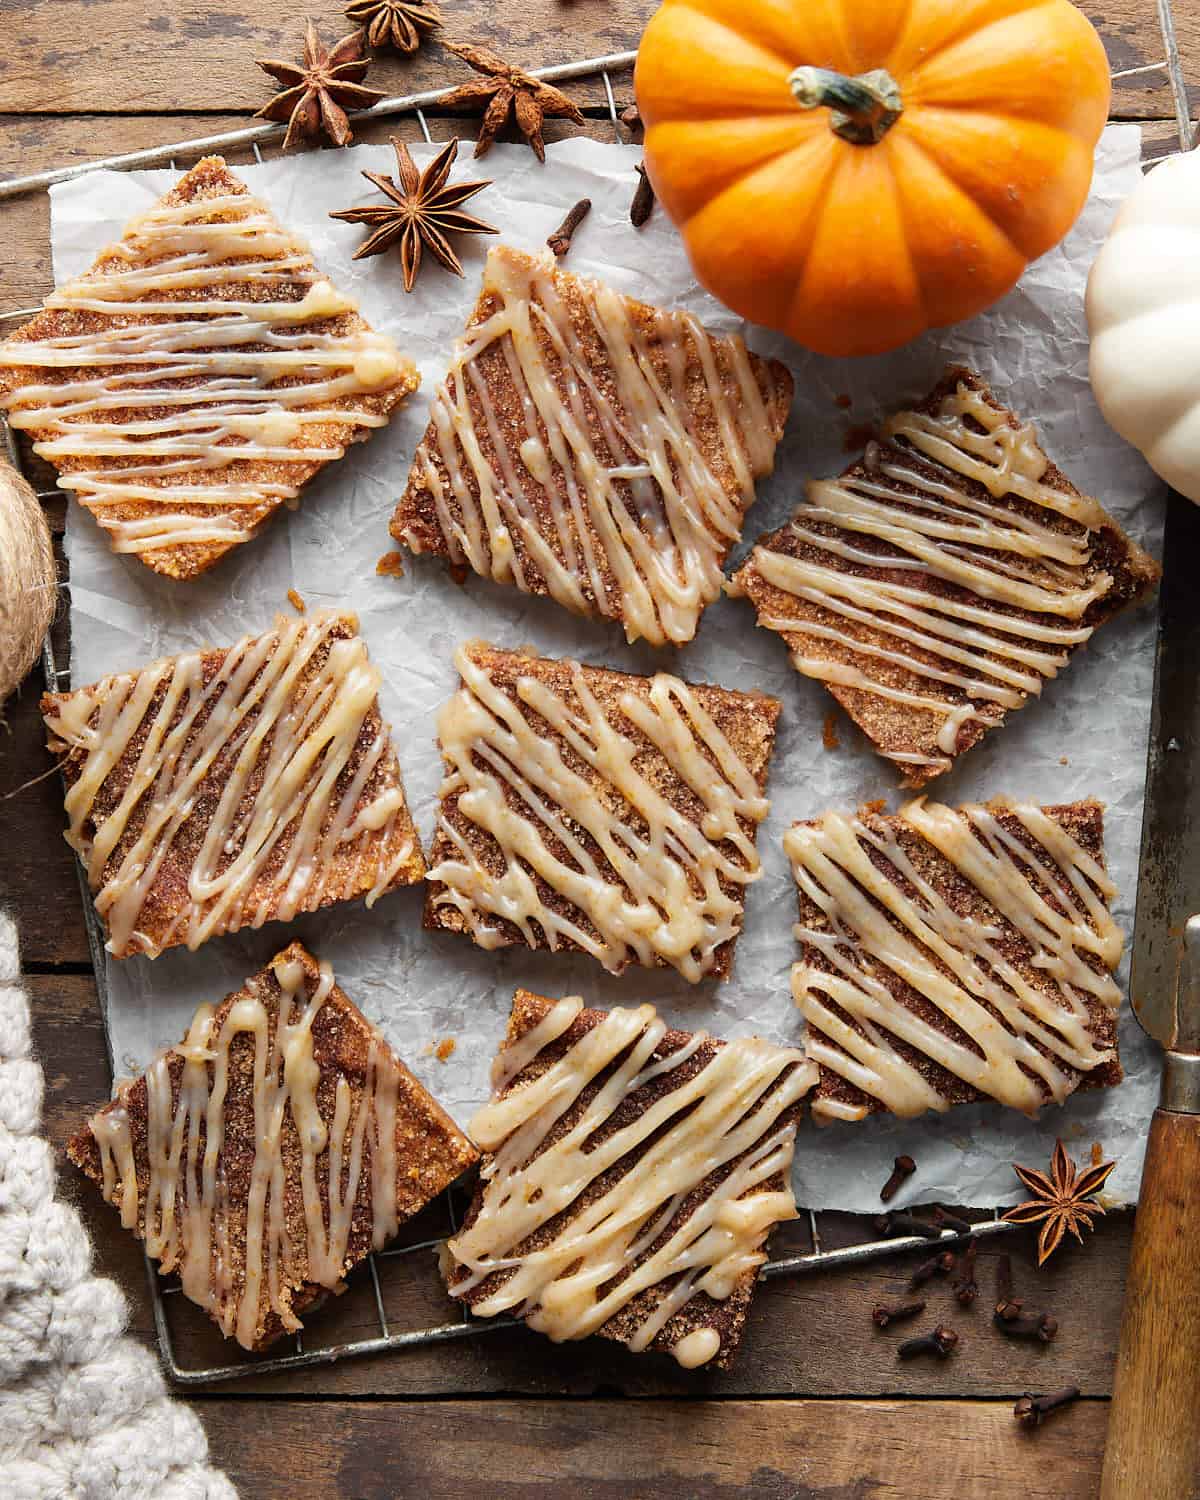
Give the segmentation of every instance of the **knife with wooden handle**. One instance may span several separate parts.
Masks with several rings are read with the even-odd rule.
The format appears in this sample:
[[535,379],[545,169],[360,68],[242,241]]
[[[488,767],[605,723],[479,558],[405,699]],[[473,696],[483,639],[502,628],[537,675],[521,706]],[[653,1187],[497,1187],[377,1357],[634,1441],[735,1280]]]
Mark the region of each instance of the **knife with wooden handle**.
[[1101,1500],[1196,1500],[1200,1495],[1200,690],[1200,508],[1174,493],[1169,496],[1131,981],[1132,1006],[1143,1029],[1165,1048],[1162,1095],[1150,1127],[1135,1224],[1101,1488]]

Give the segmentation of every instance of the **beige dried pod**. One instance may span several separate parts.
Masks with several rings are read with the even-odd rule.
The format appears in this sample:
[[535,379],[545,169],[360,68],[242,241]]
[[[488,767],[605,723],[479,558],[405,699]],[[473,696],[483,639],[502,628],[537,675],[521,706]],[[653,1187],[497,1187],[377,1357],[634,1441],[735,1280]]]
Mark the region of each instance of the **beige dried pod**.
[[0,705],[23,680],[36,658],[56,607],[57,578],[50,531],[43,511],[30,485],[8,464],[0,460]]

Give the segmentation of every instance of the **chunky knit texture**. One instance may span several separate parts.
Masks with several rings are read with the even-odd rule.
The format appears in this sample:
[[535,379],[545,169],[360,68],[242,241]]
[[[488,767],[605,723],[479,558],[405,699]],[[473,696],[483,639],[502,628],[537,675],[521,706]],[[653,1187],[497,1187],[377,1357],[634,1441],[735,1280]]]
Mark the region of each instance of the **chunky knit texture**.
[[229,1479],[208,1466],[206,1437],[194,1412],[168,1396],[155,1356],[123,1334],[128,1312],[116,1284],[91,1274],[91,1244],[75,1209],[55,1199],[55,1171],[51,1146],[40,1134],[43,1074],[31,1055],[29,1002],[20,982],[16,928],[10,918],[0,912],[0,1489],[7,1500],[237,1500]]

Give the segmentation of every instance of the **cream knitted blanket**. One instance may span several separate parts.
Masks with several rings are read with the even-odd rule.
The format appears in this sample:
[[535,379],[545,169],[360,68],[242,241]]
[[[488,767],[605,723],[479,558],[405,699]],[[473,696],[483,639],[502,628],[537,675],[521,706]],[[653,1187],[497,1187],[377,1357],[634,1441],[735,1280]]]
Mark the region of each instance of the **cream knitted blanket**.
[[206,1437],[194,1412],[168,1396],[155,1356],[123,1334],[127,1316],[124,1300],[114,1282],[91,1275],[91,1243],[75,1209],[56,1199],[52,1148],[40,1134],[43,1073],[31,1055],[29,1002],[20,982],[16,928],[9,918],[0,912],[0,1492],[6,1500],[237,1500],[234,1488],[224,1475],[208,1466]]

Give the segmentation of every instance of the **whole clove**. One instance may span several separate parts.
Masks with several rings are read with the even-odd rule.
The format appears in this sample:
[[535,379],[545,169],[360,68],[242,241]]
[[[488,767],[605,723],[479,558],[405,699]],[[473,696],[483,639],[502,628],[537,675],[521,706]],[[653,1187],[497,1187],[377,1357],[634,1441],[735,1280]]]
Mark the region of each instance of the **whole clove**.
[[997,1313],[993,1320],[996,1327],[1008,1337],[1022,1339],[1031,1339],[1046,1343],[1053,1341],[1060,1327],[1057,1318],[1049,1312],[1026,1314],[1022,1313],[1010,1318],[1003,1318]]
[[566,255],[570,248],[574,234],[583,220],[591,210],[591,199],[583,198],[571,208],[559,226],[548,236],[546,243],[557,259]]
[[927,1354],[933,1354],[942,1359],[946,1358],[959,1342],[957,1334],[947,1326],[939,1324],[929,1334],[906,1341],[900,1344],[897,1349],[898,1359],[908,1359]]
[[925,1310],[927,1303],[923,1300],[912,1300],[892,1305],[877,1302],[872,1311],[872,1321],[880,1328],[886,1328],[890,1323],[901,1321],[917,1315]]
[[915,1160],[909,1155],[897,1155],[894,1159],[893,1171],[881,1189],[879,1195],[882,1202],[887,1203],[892,1199],[903,1184],[916,1170]]
[[911,1235],[935,1240],[941,1238],[941,1230],[935,1225],[910,1213],[894,1211],[887,1214],[875,1216],[874,1222],[876,1229],[886,1237]]
[[932,1216],[932,1220],[938,1227],[950,1229],[958,1234],[969,1234],[972,1227],[970,1222],[953,1213],[941,1205],[935,1205]]
[[655,194],[646,172],[644,162],[639,162],[636,168],[639,180],[630,208],[630,221],[635,228],[641,228],[649,219],[656,201]]
[[977,1298],[979,1289],[976,1273],[977,1243],[973,1238],[968,1244],[960,1264],[961,1273],[953,1285],[956,1300],[963,1306],[970,1306]]
[[937,1275],[946,1276],[956,1268],[957,1259],[952,1251],[944,1251],[917,1265],[910,1278],[910,1285],[915,1288]]
[[1011,1256],[1006,1251],[997,1258],[995,1318],[998,1322],[1011,1322],[1020,1316],[1023,1308],[1023,1300],[1014,1297],[1013,1288]]
[[1079,1386],[1069,1386],[1057,1392],[1036,1396],[1028,1392],[1018,1399],[1013,1408],[1014,1418],[1023,1425],[1032,1428],[1040,1426],[1046,1415],[1075,1401],[1080,1395]]

